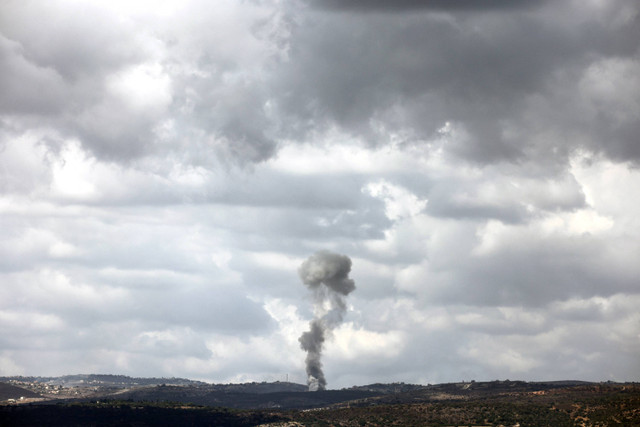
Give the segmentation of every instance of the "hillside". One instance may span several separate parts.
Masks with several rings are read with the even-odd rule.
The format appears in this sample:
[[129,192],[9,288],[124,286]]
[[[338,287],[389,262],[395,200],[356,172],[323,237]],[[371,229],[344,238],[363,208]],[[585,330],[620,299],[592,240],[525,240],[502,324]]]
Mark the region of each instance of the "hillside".
[[383,393],[358,390],[331,390],[311,392],[305,390],[268,392],[262,392],[246,391],[242,392],[216,389],[212,387],[194,387],[160,386],[133,390],[117,394],[117,399],[136,401],[136,402],[147,401],[181,402],[189,404],[240,409],[262,409],[271,408],[294,409],[305,409],[323,407],[350,401],[369,398],[381,395]]
[[97,386],[120,387],[125,387],[168,384],[177,385],[199,385],[207,383],[181,378],[157,378],[153,377],[149,378],[133,377],[122,375],[96,374],[79,374],[75,375],[67,375],[56,377],[12,376],[0,377],[0,382],[12,382],[55,385],[59,386],[68,387]]
[[399,404],[432,403],[444,401],[461,401],[511,395],[519,393],[545,393],[550,390],[590,385],[590,383],[574,381],[538,382],[510,381],[470,382],[422,385],[399,383],[356,386],[347,389],[308,392],[305,385],[286,382],[229,384],[211,384],[179,378],[135,378],[117,375],[72,375],[60,377],[13,377],[9,379],[13,386],[22,388],[51,401],[88,402],[95,400],[120,400],[136,402],[179,402],[185,404],[242,409],[304,409],[349,406],[373,406]]
[[18,400],[22,397],[27,398],[38,398],[42,396],[29,390],[13,385],[2,382],[0,382],[0,401],[6,401],[10,399]]
[[[185,425],[290,427],[295,426],[439,426],[448,425],[501,426],[583,426],[588,427],[617,425],[628,426],[640,426],[640,384],[596,384],[565,386],[543,384],[547,389],[534,391],[517,391],[522,385],[498,384],[480,383],[485,392],[447,397],[443,395],[417,394],[413,391],[387,394],[342,402],[332,406],[310,410],[288,410],[268,409],[238,410],[165,402],[137,402],[130,400],[115,400],[45,404],[0,406],[0,425],[22,426],[41,425],[53,426],[84,425],[104,426],[117,425],[156,426]],[[356,390],[289,393],[304,396],[340,396],[344,399],[349,399],[363,392]],[[462,389],[466,384],[434,385],[432,391]],[[236,399],[243,393],[233,393]],[[387,403],[396,399],[401,403]]]
[[[411,426],[422,425],[429,426],[452,425],[499,426],[610,426],[614,425],[631,426],[640,426],[640,384],[591,384],[565,387],[552,387],[546,390],[481,393],[464,397],[458,395],[447,398],[442,396],[436,401],[425,395],[386,395],[382,398],[366,399],[360,402],[353,402],[315,411],[302,411],[289,414],[291,420],[306,426],[334,425],[345,426],[385,426],[394,425]],[[391,403],[396,399],[400,403]]]

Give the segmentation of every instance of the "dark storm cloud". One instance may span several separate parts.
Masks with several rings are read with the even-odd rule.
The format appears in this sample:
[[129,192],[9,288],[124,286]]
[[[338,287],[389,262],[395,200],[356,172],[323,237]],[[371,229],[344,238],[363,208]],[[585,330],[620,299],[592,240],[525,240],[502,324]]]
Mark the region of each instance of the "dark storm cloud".
[[534,7],[548,0],[398,0],[394,1],[380,0],[307,0],[308,3],[315,7],[323,9],[365,11],[404,11],[427,10],[466,10],[477,11],[503,9],[503,10]]
[[[637,116],[623,121],[601,108],[602,100],[594,98],[592,111],[574,116],[576,105],[585,104],[578,84],[589,64],[610,58],[637,62],[639,31],[636,2],[619,0],[599,8],[585,8],[576,14],[571,2],[513,1],[435,1],[312,2],[319,7],[352,7],[358,10],[382,9],[487,10],[491,13],[433,14],[320,14],[282,4],[277,13],[258,17],[254,26],[236,34],[257,57],[230,54],[216,32],[190,15],[187,21],[199,30],[184,40],[177,31],[123,22],[116,29],[108,14],[91,26],[54,5],[46,9],[49,19],[42,22],[32,19],[43,11],[11,1],[6,8],[0,53],[2,99],[0,109],[10,115],[55,128],[66,137],[75,137],[97,157],[125,163],[146,156],[178,155],[186,162],[207,164],[209,155],[240,163],[262,162],[275,156],[283,138],[301,142],[333,128],[374,145],[387,144],[391,134],[399,134],[410,144],[436,138],[447,121],[465,136],[451,139],[446,150],[462,158],[485,164],[506,161],[514,162],[537,156],[552,166],[563,163],[575,147],[584,146],[612,157],[637,159]],[[141,96],[142,100],[166,90],[163,101],[137,107],[126,104],[128,93],[113,93],[113,77],[150,61],[157,64],[159,76],[168,83]],[[86,7],[83,17],[104,16],[99,7]],[[611,75],[627,87],[633,73]],[[503,9],[514,10],[506,15],[492,12]],[[554,135],[535,138],[547,130]],[[548,105],[538,105],[538,96]]]
[[[595,145],[609,155],[619,157],[621,152],[634,156],[634,146],[629,138],[637,120],[622,124],[604,113],[574,118],[575,104],[562,97],[563,93],[577,94],[582,90],[577,84],[590,63],[607,58],[637,58],[639,24],[632,18],[638,6],[631,2],[619,2],[622,23],[614,30],[597,13],[615,13],[614,6],[609,10],[588,11],[578,22],[570,5],[550,3],[529,13],[451,15],[409,14],[377,15],[319,15],[308,18],[308,23],[295,28],[291,41],[291,61],[282,66],[277,104],[298,123],[313,122],[317,127],[334,125],[373,144],[386,144],[391,133],[403,134],[409,143],[435,138],[445,122],[451,122],[464,136],[450,139],[447,151],[469,160],[486,164],[543,156],[551,168],[563,163],[575,147]],[[583,133],[586,125],[596,131],[599,137],[593,142],[588,138],[568,138],[567,133]],[[550,105],[528,111],[538,97],[557,101]],[[546,131],[558,131],[554,138],[535,136]],[[634,86],[628,73],[621,84]],[[522,133],[514,133],[512,129],[527,129]]]
[[25,56],[24,50],[20,44],[7,38],[0,34],[0,73],[2,77],[0,81],[0,112],[16,114],[25,113],[36,113],[47,114],[56,109],[57,100],[64,94],[64,84],[60,76],[51,69],[31,63]]

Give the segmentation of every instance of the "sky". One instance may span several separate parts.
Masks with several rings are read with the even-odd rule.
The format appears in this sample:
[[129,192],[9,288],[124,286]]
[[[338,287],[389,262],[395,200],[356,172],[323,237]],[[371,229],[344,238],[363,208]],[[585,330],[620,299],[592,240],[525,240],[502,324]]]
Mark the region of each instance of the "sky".
[[635,0],[369,0],[69,1],[2,0],[0,10],[0,375],[55,375],[93,373],[192,378],[218,383],[256,381],[306,381],[299,339],[313,317],[313,297],[297,273],[303,261],[319,250],[348,255],[356,288],[347,298],[344,319],[326,339],[322,359],[329,389],[381,382],[433,383],[495,379],[545,380],[640,381],[640,148],[640,4]]

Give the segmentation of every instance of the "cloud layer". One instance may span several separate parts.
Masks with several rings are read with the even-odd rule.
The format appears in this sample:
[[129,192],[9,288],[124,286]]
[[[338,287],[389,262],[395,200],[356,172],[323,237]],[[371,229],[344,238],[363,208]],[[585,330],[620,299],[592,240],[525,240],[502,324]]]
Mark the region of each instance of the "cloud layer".
[[402,12],[407,11],[433,10],[462,11],[466,10],[478,12],[481,11],[506,11],[513,8],[516,9],[539,6],[544,0],[486,0],[482,1],[466,0],[400,0],[392,2],[381,0],[309,0],[309,4],[316,7],[331,10],[368,11]]
[[204,2],[27,2],[8,0],[0,5],[0,331],[0,374],[54,375],[80,372],[189,377],[214,381],[306,379],[298,339],[313,316],[296,271],[308,254],[323,250],[349,254],[358,291],[350,297],[344,321],[323,348],[323,369],[332,388],[381,381],[430,382],[506,378],[537,379],[638,380],[637,355],[640,351],[639,301],[640,206],[633,197],[640,183],[640,17],[637,1],[412,1]]

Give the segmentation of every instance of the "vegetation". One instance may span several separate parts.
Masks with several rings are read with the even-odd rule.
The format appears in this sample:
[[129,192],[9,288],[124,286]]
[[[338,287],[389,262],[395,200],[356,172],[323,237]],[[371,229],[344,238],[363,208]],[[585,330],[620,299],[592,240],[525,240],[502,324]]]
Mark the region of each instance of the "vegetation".
[[[74,426],[87,425],[96,426],[119,425],[144,426],[184,425],[231,426],[482,426],[640,426],[640,384],[595,384],[550,388],[532,391],[521,385],[514,387],[510,384],[496,383],[495,387],[479,386],[482,392],[458,393],[461,387],[449,384],[435,387],[440,393],[434,394],[432,390],[415,390],[360,398],[313,409],[263,409],[241,410],[172,402],[139,402],[132,400],[104,400],[89,402],[0,406],[0,426]],[[343,391],[344,397],[359,395],[353,391]],[[302,396],[315,393],[298,393]],[[440,392],[448,389],[450,394]]]
[[291,420],[299,422],[306,426],[473,426],[583,426],[640,426],[640,385],[598,385],[556,389],[545,392],[521,392],[437,402],[427,402],[369,405],[365,402],[357,406],[290,413]]
[[156,402],[109,401],[105,402],[73,403],[49,405],[32,405],[4,406],[0,412],[0,426],[49,426],[53,427],[84,426],[242,426],[253,426],[278,421],[283,419],[281,415],[262,411],[239,411],[222,408],[215,408],[186,405],[182,403]]

